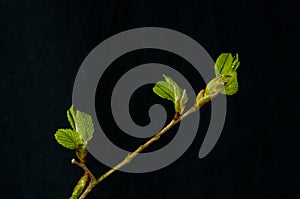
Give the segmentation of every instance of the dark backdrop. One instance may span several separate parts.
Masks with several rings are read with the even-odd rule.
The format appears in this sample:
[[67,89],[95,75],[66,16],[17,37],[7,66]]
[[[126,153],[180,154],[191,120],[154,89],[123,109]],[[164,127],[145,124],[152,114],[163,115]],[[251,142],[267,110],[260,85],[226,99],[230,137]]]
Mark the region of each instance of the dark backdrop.
[[[298,18],[299,8],[282,2],[246,1],[202,1],[198,0],[134,1],[121,0],[83,1],[74,0],[46,1],[31,0],[17,1],[2,0],[0,4],[0,49],[1,115],[0,120],[1,198],[20,198],[24,199],[41,198],[68,198],[82,171],[69,163],[74,154],[58,145],[53,136],[57,128],[67,127],[66,112],[72,102],[72,89],[76,74],[83,60],[94,47],[110,36],[128,29],[147,26],[156,26],[177,30],[191,37],[200,43],[215,60],[221,52],[239,52],[241,63],[239,70],[240,91],[229,99],[226,123],[219,141],[211,153],[204,159],[196,158],[205,132],[199,131],[196,139],[188,151],[174,163],[161,170],[144,174],[131,174],[118,172],[94,189],[88,198],[154,198],[158,199],[173,198],[206,199],[259,198],[300,198],[299,185],[299,131],[297,127],[299,121],[298,94],[299,90],[298,71]],[[148,61],[154,58],[163,63],[185,64],[177,58],[163,58],[163,53],[150,51],[138,53],[136,59]],[[108,168],[90,157],[88,164],[98,176]],[[135,57],[131,55],[119,62],[129,65]],[[133,117],[138,118],[147,112],[136,112]],[[111,73],[118,72],[118,63]],[[209,115],[209,106],[202,112]],[[204,86],[200,80],[198,89]],[[136,93],[137,98],[144,91]],[[205,118],[202,125],[207,125]],[[151,92],[150,97],[156,97]]]

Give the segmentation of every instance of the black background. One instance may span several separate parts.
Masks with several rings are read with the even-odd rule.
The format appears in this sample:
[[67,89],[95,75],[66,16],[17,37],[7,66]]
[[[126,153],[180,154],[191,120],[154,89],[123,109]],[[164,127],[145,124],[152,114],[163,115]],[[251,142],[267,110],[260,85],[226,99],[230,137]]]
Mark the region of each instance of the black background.
[[[170,166],[155,172],[143,174],[116,173],[93,190],[87,198],[154,198],[158,199],[173,198],[205,199],[228,198],[299,198],[299,132],[297,125],[300,121],[298,103],[299,82],[297,73],[299,65],[298,50],[298,7],[283,2],[243,1],[202,1],[198,0],[132,1],[123,0],[89,1],[49,1],[28,0],[20,1],[1,1],[0,2],[0,35],[1,129],[0,135],[1,179],[1,198],[68,198],[76,182],[82,174],[82,170],[69,163],[74,154],[58,145],[53,135],[57,129],[68,126],[65,114],[72,102],[72,89],[76,74],[83,60],[93,48],[107,38],[122,31],[137,27],[152,26],[174,29],[191,37],[201,44],[215,60],[221,52],[239,52],[241,63],[239,70],[240,91],[229,99],[226,123],[218,143],[209,155],[203,159],[198,159],[197,155],[205,132],[201,131],[188,151]],[[142,54],[138,54],[136,59],[148,61],[158,57],[161,62],[166,63],[168,59],[158,52],[149,52]],[[88,164],[97,176],[107,170],[106,166],[90,157]],[[147,112],[135,112],[133,117],[138,118]],[[184,64],[174,58],[170,62],[178,63],[179,67]],[[132,57],[119,63],[131,63]],[[204,114],[209,113],[209,106],[203,110]],[[201,78],[198,89],[204,86]],[[147,94],[155,100],[153,93]],[[118,72],[116,67],[113,72]],[[204,119],[203,124],[208,124]]]

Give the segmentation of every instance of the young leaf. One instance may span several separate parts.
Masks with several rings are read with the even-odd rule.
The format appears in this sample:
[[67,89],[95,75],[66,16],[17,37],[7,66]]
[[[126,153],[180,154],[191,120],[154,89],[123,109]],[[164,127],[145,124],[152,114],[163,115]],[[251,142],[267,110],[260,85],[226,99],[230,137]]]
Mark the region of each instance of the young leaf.
[[231,95],[235,94],[238,90],[238,82],[236,76],[229,84],[225,86],[225,93],[223,90],[222,93],[227,95]]
[[[220,92],[224,94],[231,95],[235,94],[237,92],[238,88],[237,73],[236,71],[240,64],[238,57],[238,53],[234,56],[231,55],[231,53],[222,53],[218,58],[214,66],[216,77],[208,83],[205,94],[211,93]],[[220,82],[218,78],[221,77],[223,82],[223,83]]]
[[164,98],[173,102],[174,104],[175,112],[177,112],[181,114],[184,110],[185,104],[187,103],[188,99],[185,89],[183,92],[182,88],[179,87],[178,84],[169,77],[165,75],[163,75],[165,81],[158,81],[153,88],[154,93],[155,93],[162,98]]
[[232,53],[222,53],[217,59],[214,67],[216,76],[219,76],[223,74],[228,74],[231,69],[232,64],[233,60],[233,58],[231,54]]
[[162,81],[158,81],[153,88],[154,93],[155,93],[162,98],[165,98],[166,99],[174,102],[175,101],[174,94],[172,90],[173,89],[170,89],[168,84],[167,83]]
[[213,95],[215,93],[219,93],[219,92],[223,93],[225,88],[224,86],[224,82],[221,76],[213,78],[209,83],[208,83],[206,87],[204,96]]
[[71,129],[58,129],[55,134],[55,138],[59,144],[66,148],[71,149],[75,149],[81,144],[82,144],[81,140],[79,136],[76,132]]
[[77,132],[79,136],[84,144],[85,145],[86,145],[88,141],[92,139],[94,131],[94,128],[92,118],[91,116],[83,112],[77,110],[76,112],[75,119],[75,124]]
[[165,81],[171,90],[173,91],[174,95],[174,100],[179,100],[182,93],[182,89],[178,86],[178,84],[169,77],[165,75],[162,76],[165,78]]
[[186,91],[186,89],[184,89],[182,95],[180,99],[180,103],[181,111],[180,109],[179,113],[182,114],[185,108],[186,103],[188,102],[188,97]]
[[73,106],[73,104],[67,112],[67,117],[70,124],[74,131],[75,130],[76,132],[75,123],[75,116]]

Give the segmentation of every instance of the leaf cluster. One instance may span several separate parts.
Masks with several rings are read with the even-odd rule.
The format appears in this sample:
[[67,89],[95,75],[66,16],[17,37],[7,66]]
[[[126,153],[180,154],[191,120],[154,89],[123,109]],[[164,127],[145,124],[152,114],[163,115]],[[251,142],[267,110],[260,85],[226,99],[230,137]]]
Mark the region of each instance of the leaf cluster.
[[164,98],[173,102],[174,104],[175,112],[182,114],[185,108],[185,106],[188,101],[188,97],[185,89],[180,88],[176,82],[172,80],[173,79],[165,75],[163,75],[165,81],[158,81],[153,88],[154,93],[155,93],[162,98]]
[[[206,88],[199,92],[196,99],[196,105],[210,101],[212,97],[220,93],[228,95],[233,95],[238,91],[237,70],[240,64],[238,54],[234,56],[230,53],[222,53],[218,58],[214,66],[215,73],[216,77],[211,80],[207,85]],[[188,97],[185,89],[180,88],[177,83],[167,76],[163,75],[165,81],[158,81],[153,88],[154,93],[161,97],[171,101],[174,103],[175,112],[181,114],[183,113],[186,104],[188,100]]]
[[58,129],[55,134],[55,138],[59,144],[66,148],[73,150],[75,149],[79,150],[83,148],[82,147],[87,145],[88,141],[92,139],[94,131],[94,128],[93,121],[91,116],[83,112],[77,110],[76,113],[74,110],[72,105],[71,107],[67,112],[67,117],[70,124],[72,128],[64,129]]
[[240,64],[237,53],[234,57],[231,53],[222,53],[218,58],[215,64],[214,68],[216,77],[209,82],[206,87],[205,94],[206,95],[211,95],[219,92],[223,94],[230,95],[231,95],[235,94],[238,90],[237,72],[236,71],[238,68]]

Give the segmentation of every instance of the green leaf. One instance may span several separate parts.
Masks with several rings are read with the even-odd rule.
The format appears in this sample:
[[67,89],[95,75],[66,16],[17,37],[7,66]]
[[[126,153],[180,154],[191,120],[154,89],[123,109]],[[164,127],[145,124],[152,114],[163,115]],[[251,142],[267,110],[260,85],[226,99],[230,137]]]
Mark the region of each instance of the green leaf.
[[230,83],[225,86],[225,92],[224,90],[220,92],[222,92],[222,93],[227,95],[231,95],[235,94],[238,90],[238,84],[237,77],[235,77]]
[[217,59],[216,63],[215,64],[215,68],[214,66],[216,76],[219,76],[223,74],[228,74],[228,73],[230,70],[232,65],[233,59],[232,55],[230,54],[232,53],[222,53]]
[[170,89],[173,91],[174,97],[174,101],[179,100],[182,93],[182,89],[178,86],[178,84],[169,77],[165,75],[162,76],[165,78],[165,81]]
[[84,144],[85,145],[86,145],[88,141],[92,139],[94,131],[94,127],[93,123],[92,118],[91,116],[83,112],[77,110],[76,112],[75,119],[75,124],[77,132],[79,136]]
[[67,112],[67,117],[72,129],[60,129],[55,133],[55,137],[58,143],[65,147],[69,149],[74,149],[78,150],[80,154],[84,154],[83,150],[79,150],[79,146],[86,146],[88,141],[92,139],[94,131],[94,127],[93,122],[91,116],[83,112],[79,111],[74,111],[73,106],[71,106],[69,110]]
[[[210,94],[218,92],[220,92],[227,95],[232,95],[236,93],[238,89],[237,73],[236,71],[240,64],[237,53],[234,57],[231,53],[222,53],[218,58],[216,62],[214,67],[216,76],[216,78],[215,78],[209,82],[206,88],[205,94]],[[221,77],[223,82],[222,84],[218,78]]]
[[218,76],[226,74],[231,74],[236,71],[238,67],[240,64],[238,57],[238,54],[237,54],[234,56],[231,55],[231,53],[222,53],[218,58],[216,62],[214,67],[216,76]]
[[155,93],[162,98],[165,98],[166,99],[174,102],[175,101],[174,94],[172,90],[173,89],[170,89],[167,83],[162,81],[158,81],[153,88],[154,93]]
[[73,104],[67,112],[67,117],[70,124],[74,131],[75,130],[76,132],[75,123],[75,116],[73,106]]
[[158,81],[153,88],[154,93],[155,93],[162,98],[172,101],[174,104],[175,111],[181,114],[184,110],[186,102],[187,104],[188,99],[186,91],[179,87],[178,84],[169,77],[165,75],[163,75],[165,81]]
[[204,96],[213,95],[215,93],[219,93],[219,92],[223,93],[225,88],[224,86],[224,82],[221,76],[213,78],[209,83],[208,83],[206,87]]
[[73,150],[71,149],[76,149],[78,145],[82,144],[81,140],[78,134],[71,129],[58,129],[55,134],[54,136],[58,143],[64,147]]

